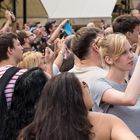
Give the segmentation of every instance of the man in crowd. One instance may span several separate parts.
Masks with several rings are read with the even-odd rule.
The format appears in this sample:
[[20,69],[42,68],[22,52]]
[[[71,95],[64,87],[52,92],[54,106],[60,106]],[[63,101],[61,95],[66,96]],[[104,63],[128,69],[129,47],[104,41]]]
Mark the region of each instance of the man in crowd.
[[[10,33],[4,33],[0,35],[0,79],[6,71],[13,66],[15,66],[21,61],[22,57],[22,53],[23,53],[22,49],[23,49],[16,35],[17,34],[12,33],[8,32]],[[15,83],[19,76],[25,72],[26,70],[24,69],[22,69],[18,71],[11,79],[7,85],[4,92],[6,97],[7,105],[9,107],[11,103],[12,97],[12,93],[13,95]]]

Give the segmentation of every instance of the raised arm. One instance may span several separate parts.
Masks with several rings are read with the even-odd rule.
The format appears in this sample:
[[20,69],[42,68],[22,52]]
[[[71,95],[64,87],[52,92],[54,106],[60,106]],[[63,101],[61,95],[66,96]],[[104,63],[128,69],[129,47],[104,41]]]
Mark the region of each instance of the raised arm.
[[121,92],[112,88],[110,88],[104,91],[102,98],[102,101],[110,104],[123,105],[135,105],[140,95],[140,82],[139,84],[140,78],[140,57],[139,57],[133,74],[131,78],[125,91],[126,92]]
[[59,52],[54,52],[57,53],[58,53],[54,61],[54,65],[55,63],[60,70],[61,65],[62,66],[64,55],[66,50],[66,46],[64,42],[64,40],[60,40],[60,38],[57,42],[55,47],[58,47],[54,50]]
[[7,32],[9,27],[12,22],[11,18],[11,14],[10,11],[6,10],[5,13],[6,22],[2,29],[1,28],[0,32]]
[[48,43],[53,43],[54,40],[58,37],[61,30],[68,20],[69,19],[66,19],[62,21],[57,28],[52,34],[49,40],[48,39]]

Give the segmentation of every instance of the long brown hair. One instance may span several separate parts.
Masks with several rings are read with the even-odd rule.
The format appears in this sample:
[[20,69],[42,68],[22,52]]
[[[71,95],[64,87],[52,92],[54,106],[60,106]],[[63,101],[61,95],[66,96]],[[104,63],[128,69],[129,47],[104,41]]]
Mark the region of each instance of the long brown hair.
[[90,123],[87,117],[88,113],[88,112],[84,103],[81,86],[79,81],[75,76],[74,74],[70,73],[63,73],[53,78],[47,82],[44,88],[43,93],[40,99],[37,110],[35,116],[34,121],[22,131],[19,137],[19,140],[23,139],[24,140],[76,140],[89,140],[90,131],[93,126]]

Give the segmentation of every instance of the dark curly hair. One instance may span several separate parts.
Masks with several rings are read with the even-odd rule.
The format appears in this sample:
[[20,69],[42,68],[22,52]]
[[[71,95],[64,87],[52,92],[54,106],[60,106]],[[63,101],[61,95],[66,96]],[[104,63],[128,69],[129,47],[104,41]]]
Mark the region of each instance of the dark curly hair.
[[24,140],[89,140],[90,131],[93,126],[90,123],[87,117],[88,116],[88,112],[83,99],[83,94],[79,80],[77,79],[73,73],[63,73],[53,78],[47,82],[43,90],[36,112],[34,120],[32,123],[22,130],[18,139],[19,140],[23,139]]
[[46,76],[46,75],[42,69],[40,68],[32,68],[19,77],[16,82],[13,96],[11,104],[11,107],[8,112],[6,118],[5,122],[5,126],[1,135],[1,140],[16,140],[20,130],[30,123],[31,123],[34,117],[35,110],[35,106],[39,99],[41,95],[41,92],[45,84],[48,79]]

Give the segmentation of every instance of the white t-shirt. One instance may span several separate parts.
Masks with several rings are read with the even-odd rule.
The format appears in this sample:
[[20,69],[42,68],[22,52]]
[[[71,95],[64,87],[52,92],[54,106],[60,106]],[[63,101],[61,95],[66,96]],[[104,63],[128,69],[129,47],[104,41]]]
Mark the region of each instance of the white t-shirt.
[[88,84],[90,91],[91,96],[93,93],[91,92],[92,90],[91,91],[92,87],[92,83],[94,83],[94,81],[98,79],[106,76],[107,72],[107,71],[101,68],[96,66],[86,67],[81,67],[83,68],[75,66],[68,72],[72,72],[76,74],[75,75],[79,78],[80,81],[84,81]]

